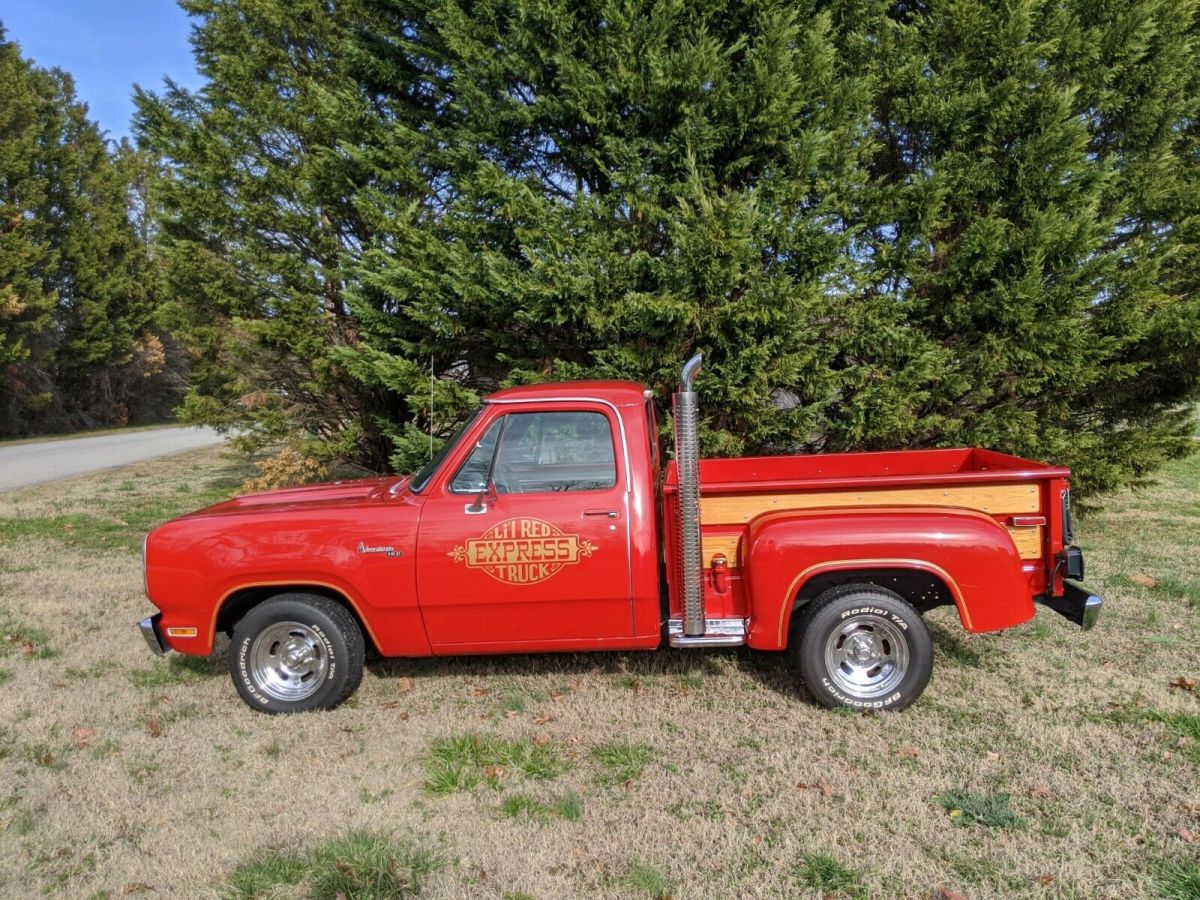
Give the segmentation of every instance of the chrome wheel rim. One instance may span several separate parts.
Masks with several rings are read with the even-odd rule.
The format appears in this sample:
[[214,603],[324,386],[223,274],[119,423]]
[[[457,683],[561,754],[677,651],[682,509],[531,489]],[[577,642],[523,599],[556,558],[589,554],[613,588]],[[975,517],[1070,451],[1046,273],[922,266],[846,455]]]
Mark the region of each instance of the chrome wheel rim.
[[888,695],[896,689],[905,676],[909,662],[909,651],[907,641],[902,630],[887,619],[871,614],[859,614],[841,621],[827,639],[825,647],[825,665],[830,678],[840,691],[857,699],[873,699]]
[[250,650],[250,668],[256,684],[266,695],[281,701],[295,702],[311,696],[324,684],[329,668],[329,658],[324,641],[314,629],[298,622],[288,621],[274,624],[264,629],[255,639]]

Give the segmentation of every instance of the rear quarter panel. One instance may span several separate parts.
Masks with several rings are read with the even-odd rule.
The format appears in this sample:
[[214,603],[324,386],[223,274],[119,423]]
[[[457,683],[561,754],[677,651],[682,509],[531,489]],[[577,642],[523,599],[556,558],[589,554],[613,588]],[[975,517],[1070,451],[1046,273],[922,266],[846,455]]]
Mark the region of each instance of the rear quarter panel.
[[794,510],[762,515],[750,521],[743,549],[751,621],[748,644],[759,649],[782,649],[786,644],[792,612],[805,584],[812,578],[834,571],[896,569],[925,572],[941,579],[948,586],[964,627],[971,632],[995,631],[1025,622],[1035,614],[1019,551],[1008,531],[987,514],[970,509],[927,507],[861,507],[857,508]]

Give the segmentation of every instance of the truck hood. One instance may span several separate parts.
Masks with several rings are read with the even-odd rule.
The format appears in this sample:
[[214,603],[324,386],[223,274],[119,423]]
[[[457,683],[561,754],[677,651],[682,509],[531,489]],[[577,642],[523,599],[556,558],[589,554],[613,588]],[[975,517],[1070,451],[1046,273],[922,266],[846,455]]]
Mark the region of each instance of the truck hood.
[[322,508],[341,508],[378,502],[398,494],[412,477],[407,475],[400,477],[391,476],[339,481],[238,495],[227,501],[200,510],[190,515],[223,515],[245,513],[300,511],[310,512]]

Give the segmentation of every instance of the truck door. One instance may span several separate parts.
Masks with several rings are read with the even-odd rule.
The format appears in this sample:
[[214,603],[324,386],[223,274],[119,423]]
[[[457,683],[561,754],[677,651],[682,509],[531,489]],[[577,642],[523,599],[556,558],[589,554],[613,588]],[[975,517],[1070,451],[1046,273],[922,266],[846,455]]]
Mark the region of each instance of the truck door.
[[628,639],[633,633],[627,493],[628,475],[620,461],[625,459],[616,412],[599,403],[539,403],[536,407],[516,402],[491,406],[477,429],[473,450],[437,479],[422,510],[418,541],[418,598],[431,645],[444,653],[603,647],[606,641]]

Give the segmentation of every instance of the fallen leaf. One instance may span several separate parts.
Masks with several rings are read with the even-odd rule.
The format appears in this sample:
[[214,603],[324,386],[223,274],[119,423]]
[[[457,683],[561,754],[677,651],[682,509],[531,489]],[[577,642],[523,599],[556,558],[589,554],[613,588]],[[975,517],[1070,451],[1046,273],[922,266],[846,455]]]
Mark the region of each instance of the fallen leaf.
[[521,714],[514,710],[507,710],[503,712],[506,719],[511,719]]
[[76,727],[73,732],[74,741],[77,748],[83,749],[89,746],[91,740],[96,734],[95,730],[87,727]]
[[136,893],[155,892],[154,888],[143,882],[134,882],[125,884],[122,890],[123,894],[127,895]]
[[1189,679],[1183,676],[1180,676],[1169,683],[1169,688],[1182,690],[1190,692],[1195,692],[1197,685],[1197,679]]
[[833,795],[833,790],[827,781],[822,780],[819,785],[823,797],[828,798]]
[[938,889],[936,895],[937,900],[968,900],[965,896],[941,884]]
[[1000,754],[993,751],[989,751],[986,755],[986,759],[990,761],[998,761],[1000,758]]
[[963,813],[961,809],[956,808],[949,811],[949,817],[956,820],[962,817]]
[[382,704],[382,709],[393,709],[399,707],[399,701],[395,700],[390,700],[392,701],[387,701]]
[[153,737],[159,737],[162,733],[162,728],[161,724],[157,718],[151,717],[146,722],[146,727],[149,734]]
[[1028,796],[1033,799],[1041,799],[1049,796],[1049,792],[1044,784],[1039,783],[1028,791]]
[[578,745],[581,739],[579,735],[572,735],[567,738],[567,743],[572,746]]
[[500,780],[504,778],[505,774],[505,770],[502,766],[490,765],[485,768],[485,777],[491,780]]
[[896,755],[903,758],[916,759],[919,755],[917,749],[910,747],[902,747],[897,751]]
[[468,695],[472,697],[481,697],[486,696],[492,692],[489,688],[481,687],[472,687],[468,689]]
[[532,721],[535,726],[539,726],[554,720],[556,717],[552,714],[541,715],[533,717]]
[[635,692],[640,692],[642,685],[641,679],[636,677],[627,682],[626,686],[631,690]]
[[556,702],[562,700],[565,695],[560,692],[555,692],[550,695],[550,699]]
[[551,740],[549,736],[543,733],[538,733],[533,736],[532,740],[535,745],[540,746],[545,746],[549,744]]
[[1188,829],[1185,827],[1181,827],[1177,833],[1178,837],[1183,841],[1190,844],[1200,842],[1200,838]]
[[412,679],[407,677],[401,677],[394,682],[395,689],[400,692],[405,692],[410,690],[413,688],[414,684]]
[[1153,577],[1140,573],[1136,573],[1128,577],[1136,584],[1149,588],[1152,588],[1156,586],[1157,582]]
[[1056,876],[1052,874],[1047,873],[1032,877],[1032,883],[1042,886],[1048,886],[1056,881]]
[[353,734],[356,730],[354,728],[348,725],[340,725],[339,730],[345,733]]
[[1171,751],[1163,751],[1161,758],[1161,760],[1165,762],[1170,760],[1173,755]]
[[764,839],[762,835],[754,835],[753,840],[754,845],[760,845],[763,843]]

